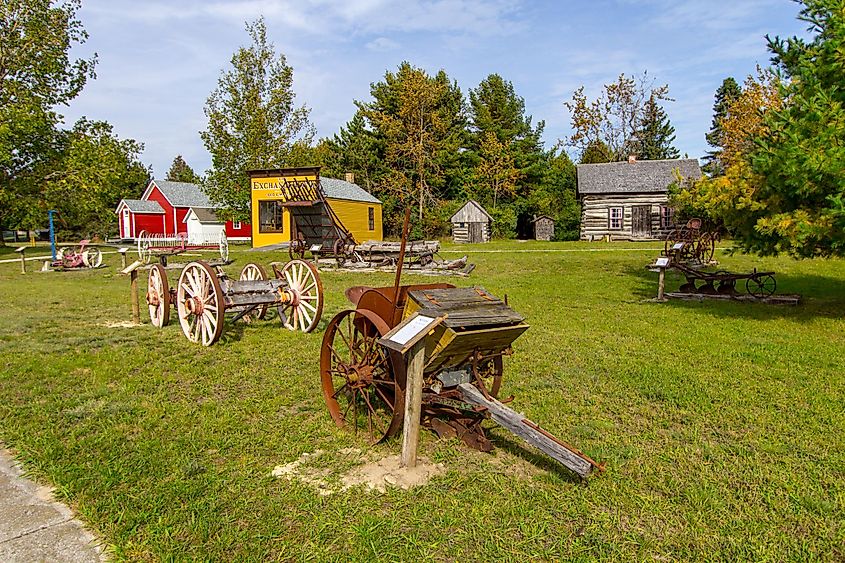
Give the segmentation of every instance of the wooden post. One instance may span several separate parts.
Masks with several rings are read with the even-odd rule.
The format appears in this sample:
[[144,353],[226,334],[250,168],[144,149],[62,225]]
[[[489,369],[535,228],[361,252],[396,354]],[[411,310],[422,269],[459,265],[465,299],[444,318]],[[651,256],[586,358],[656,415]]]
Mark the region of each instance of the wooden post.
[[118,251],[121,256],[121,269],[125,269],[127,265],[126,260],[126,254],[128,250],[128,247],[122,247],[118,249]]
[[131,299],[132,307],[132,315],[133,323],[140,324],[140,312],[138,290],[138,274],[137,269],[133,269],[130,273]]
[[657,300],[660,301],[665,301],[664,293],[665,285],[665,273],[666,267],[659,267],[659,274],[658,291]]
[[425,339],[421,339],[410,350],[407,357],[406,392],[403,431],[402,466],[409,468],[416,467],[421,413],[421,404],[423,381],[423,374],[425,354]]
[[24,274],[26,273],[26,269],[25,254],[26,248],[27,247],[23,246],[16,249],[16,251],[20,254],[21,264],[21,273]]

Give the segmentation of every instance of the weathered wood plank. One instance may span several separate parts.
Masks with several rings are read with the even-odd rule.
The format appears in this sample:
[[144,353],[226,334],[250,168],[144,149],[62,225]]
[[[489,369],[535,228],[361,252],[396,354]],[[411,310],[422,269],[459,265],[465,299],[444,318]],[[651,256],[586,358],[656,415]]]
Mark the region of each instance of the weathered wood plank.
[[525,416],[507,407],[495,399],[487,399],[473,384],[463,383],[458,386],[464,400],[475,405],[486,407],[494,421],[501,426],[563,465],[583,479],[588,478],[592,470],[592,464],[582,457],[524,422],[527,420]]

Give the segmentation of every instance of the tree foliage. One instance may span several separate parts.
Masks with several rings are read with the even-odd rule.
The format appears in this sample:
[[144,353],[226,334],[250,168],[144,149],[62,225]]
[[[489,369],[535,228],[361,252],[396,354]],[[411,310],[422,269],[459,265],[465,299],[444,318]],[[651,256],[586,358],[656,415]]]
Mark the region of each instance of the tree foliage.
[[441,70],[434,77],[404,61],[395,73],[387,71],[382,82],[374,83],[371,87],[372,100],[368,102],[356,102],[364,122],[350,125],[357,127],[356,144],[377,148],[383,160],[383,167],[379,174],[376,193],[386,196],[392,205],[385,206],[392,224],[406,205],[414,205],[417,209],[417,221],[423,225],[427,211],[438,209],[443,198],[449,196],[447,179],[456,178],[462,148],[465,144],[466,119],[465,102],[459,87]]
[[638,77],[628,77],[623,73],[613,82],[604,86],[600,95],[594,100],[588,99],[583,86],[574,92],[572,99],[563,103],[570,113],[572,133],[567,140],[568,144],[579,149],[582,157],[589,147],[598,147],[600,142],[607,147],[612,161],[620,161],[636,151],[636,133],[642,123],[646,104],[651,100],[655,102],[670,101],[668,85],[655,86],[655,81],[645,73]]
[[194,170],[187,164],[181,155],[177,155],[174,159],[168,172],[165,179],[169,181],[193,183],[200,183],[202,180],[200,176],[196,174]]
[[493,210],[497,207],[499,195],[513,195],[516,191],[516,184],[520,177],[519,171],[515,167],[513,158],[507,146],[503,144],[493,132],[489,131],[483,137],[479,151],[480,162],[476,170],[476,174],[479,184],[484,187],[487,192],[492,193]]
[[713,176],[723,175],[725,167],[721,160],[723,142],[722,137],[722,121],[727,117],[729,108],[742,93],[742,89],[733,77],[727,77],[722,83],[715,95],[715,100],[713,110],[713,117],[710,131],[705,136],[707,143],[714,149],[707,152],[703,158],[705,162],[704,171]]
[[212,167],[207,173],[203,187],[211,200],[222,207],[221,215],[228,219],[249,221],[250,200],[249,181],[246,172],[251,169],[304,165],[310,156],[310,146],[315,132],[308,119],[309,111],[305,106],[296,106],[293,88],[293,70],[287,63],[283,53],[276,54],[274,45],[268,40],[265,22],[262,18],[246,25],[246,30],[252,41],[251,46],[238,48],[230,60],[231,68],[222,72],[218,85],[206,101],[205,114],[208,119],[207,129],[199,133],[212,158]]
[[69,49],[85,42],[88,36],[76,15],[80,5],[79,0],[69,0],[55,5],[49,0],[4,0],[0,5],[0,226],[13,225],[28,211],[22,205],[34,191],[50,167],[44,165],[60,153],[62,137],[57,127],[62,118],[55,107],[67,104],[79,94],[89,78],[93,78],[96,58],[70,60]]
[[675,131],[665,111],[657,102],[653,95],[644,104],[638,129],[634,132],[633,153],[643,160],[675,159],[679,157],[679,151],[674,147]]

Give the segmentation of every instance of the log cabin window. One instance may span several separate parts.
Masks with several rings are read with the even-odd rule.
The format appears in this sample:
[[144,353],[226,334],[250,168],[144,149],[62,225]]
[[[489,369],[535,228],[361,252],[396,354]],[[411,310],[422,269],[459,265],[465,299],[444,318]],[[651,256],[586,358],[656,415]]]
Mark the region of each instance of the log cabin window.
[[609,207],[608,210],[608,228],[615,230],[621,230],[623,227],[623,207]]
[[368,227],[370,231],[374,231],[375,229],[374,214],[374,208],[372,207],[368,207]]
[[284,232],[284,228],[283,213],[284,209],[282,202],[274,200],[259,200],[258,204],[259,216],[259,233],[280,233]]
[[661,229],[667,229],[671,227],[674,214],[673,208],[668,206],[660,206],[660,225]]

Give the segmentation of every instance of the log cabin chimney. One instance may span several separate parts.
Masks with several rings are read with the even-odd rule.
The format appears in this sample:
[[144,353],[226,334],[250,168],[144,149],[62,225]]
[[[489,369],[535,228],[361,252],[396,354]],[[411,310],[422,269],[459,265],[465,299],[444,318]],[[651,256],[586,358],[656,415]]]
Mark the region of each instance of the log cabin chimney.
[[636,155],[629,155],[628,158],[628,163],[631,164],[636,164],[637,160],[637,159]]
[[355,176],[353,172],[346,172],[345,175],[345,181],[351,183],[355,184]]

